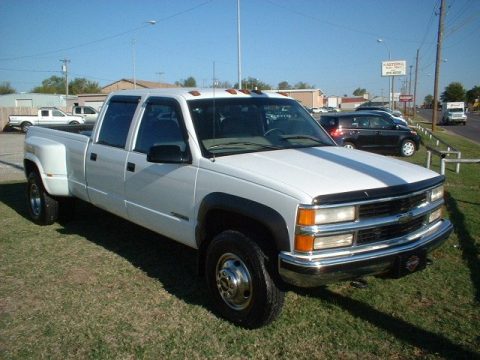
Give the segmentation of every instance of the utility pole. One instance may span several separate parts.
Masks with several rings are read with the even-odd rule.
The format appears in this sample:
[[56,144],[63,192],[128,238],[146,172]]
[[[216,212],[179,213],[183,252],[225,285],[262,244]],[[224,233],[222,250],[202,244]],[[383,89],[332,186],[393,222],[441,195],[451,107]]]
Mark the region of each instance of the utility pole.
[[68,103],[69,90],[68,87],[68,65],[71,61],[68,59],[65,58],[60,60],[63,63],[62,68],[62,72],[64,73],[65,79],[65,84],[66,102],[66,109],[67,111]]
[[419,53],[419,49],[417,49],[416,58],[415,72],[414,85],[413,104],[413,111],[412,115],[413,117],[415,116],[416,106],[416,101],[417,83],[418,71]]
[[444,27],[444,22],[446,6],[446,0],[441,0],[440,15],[439,21],[437,41],[436,64],[435,69],[434,92],[433,106],[432,117],[432,131],[436,130],[438,102],[438,90],[440,73],[441,55],[443,37]]
[[240,26],[241,28],[240,17],[240,0],[237,0],[237,40],[238,60],[238,89],[242,89],[242,84],[241,53],[241,31]]
[[[409,68],[409,72],[408,89],[408,95],[411,95],[412,78],[412,69],[413,65],[410,65]],[[413,116],[413,112],[411,111],[410,112]]]

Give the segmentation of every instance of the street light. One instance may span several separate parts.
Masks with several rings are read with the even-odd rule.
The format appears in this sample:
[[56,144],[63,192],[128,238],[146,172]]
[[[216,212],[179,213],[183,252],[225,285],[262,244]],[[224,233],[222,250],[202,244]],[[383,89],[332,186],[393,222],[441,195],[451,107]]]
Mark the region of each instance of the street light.
[[[389,97],[389,101],[391,109],[393,110],[393,95],[394,97],[393,90],[393,77],[391,76],[388,77],[389,87],[388,86],[390,94]],[[388,46],[384,40],[380,38],[376,40],[378,41],[376,42],[384,44],[388,52],[388,59],[390,62],[391,58],[391,52]]]
[[[136,89],[136,40],[134,37],[132,40],[132,54],[133,72],[133,77],[134,89]],[[145,24],[154,25],[156,24],[156,20],[148,20],[150,21],[146,21]]]

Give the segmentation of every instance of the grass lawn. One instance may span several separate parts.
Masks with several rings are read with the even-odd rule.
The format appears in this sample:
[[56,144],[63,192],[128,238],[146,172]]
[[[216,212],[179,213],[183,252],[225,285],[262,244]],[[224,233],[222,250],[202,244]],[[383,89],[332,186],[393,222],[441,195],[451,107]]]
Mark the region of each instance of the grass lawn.
[[[453,172],[454,165],[448,165],[446,195],[446,210],[455,227],[455,232],[444,246],[432,255],[433,264],[423,271],[398,280],[369,279],[369,288],[357,289],[344,282],[322,288],[288,292],[283,313],[276,322],[259,330],[244,330],[216,317],[211,310],[204,280],[195,275],[195,251],[83,203],[77,207],[75,221],[40,228],[28,220],[24,200],[24,183],[0,183],[0,359],[144,359],[179,358],[245,358],[316,359],[437,358],[462,359],[480,358],[480,263],[479,256],[480,232],[480,165],[463,165],[459,176]],[[440,135],[462,151],[464,157],[480,158],[480,147],[459,137]],[[421,150],[411,161],[421,164],[425,163],[425,151]],[[434,163],[434,171],[440,169],[437,157]]]

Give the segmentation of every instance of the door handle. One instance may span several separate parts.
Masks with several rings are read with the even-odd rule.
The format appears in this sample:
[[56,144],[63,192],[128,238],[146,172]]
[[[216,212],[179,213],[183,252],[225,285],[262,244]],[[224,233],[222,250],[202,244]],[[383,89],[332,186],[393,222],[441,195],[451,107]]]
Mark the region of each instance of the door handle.
[[135,164],[130,162],[128,162],[127,165],[127,171],[132,172],[136,171],[135,170]]
[[95,161],[97,160],[97,154],[95,153],[91,153],[90,156],[90,160]]

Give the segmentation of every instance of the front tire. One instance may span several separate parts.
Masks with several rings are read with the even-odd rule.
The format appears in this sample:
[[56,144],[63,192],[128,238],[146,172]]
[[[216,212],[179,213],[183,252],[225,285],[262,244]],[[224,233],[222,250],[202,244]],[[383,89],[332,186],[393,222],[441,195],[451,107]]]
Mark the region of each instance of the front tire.
[[46,192],[41,179],[37,172],[31,172],[28,177],[26,194],[28,213],[33,222],[39,225],[49,225],[54,223],[58,217],[58,213],[59,203]]
[[207,251],[206,264],[206,280],[216,309],[221,316],[234,323],[246,328],[257,328],[272,322],[280,314],[284,300],[284,294],[276,285],[267,269],[266,260],[266,255],[260,247],[249,237],[238,231],[227,230],[221,233],[214,238]]
[[353,143],[349,142],[344,142],[343,147],[350,149],[355,149],[356,147]]
[[405,157],[409,157],[415,154],[416,148],[415,143],[411,140],[404,140],[401,145],[400,152],[401,156]]

